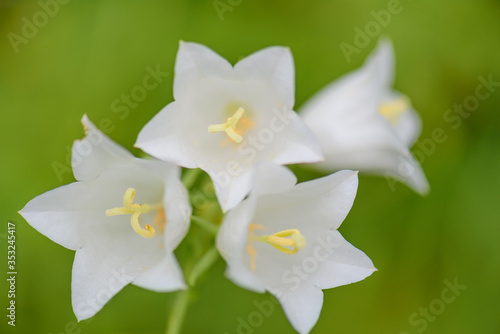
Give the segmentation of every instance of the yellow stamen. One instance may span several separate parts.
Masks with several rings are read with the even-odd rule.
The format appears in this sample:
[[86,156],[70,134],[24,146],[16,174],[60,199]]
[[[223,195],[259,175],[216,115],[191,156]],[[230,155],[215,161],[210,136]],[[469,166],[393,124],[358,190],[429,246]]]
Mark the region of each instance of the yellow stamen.
[[257,229],[263,229],[262,225],[249,224],[249,234],[246,252],[250,255],[250,266],[252,271],[256,271],[256,264],[255,264],[257,252],[252,246],[252,242],[255,241],[263,242],[268,244],[280,251],[286,254],[295,254],[306,246],[306,240],[305,238],[298,229],[290,229],[281,231],[271,235],[259,236],[254,235],[253,231]]
[[243,140],[242,136],[235,131],[238,122],[246,111],[240,107],[233,115],[227,119],[225,123],[221,124],[217,124],[208,126],[208,132],[213,133],[222,132],[220,131],[225,131],[229,138],[233,140],[234,142],[239,143]]
[[386,102],[380,104],[378,109],[380,114],[394,125],[398,123],[401,116],[405,111],[409,108],[410,104],[409,100],[405,97],[400,97],[400,98]]
[[163,211],[160,205],[154,206],[147,204],[134,204],[133,201],[135,194],[136,190],[133,188],[128,188],[125,192],[123,199],[123,207],[118,207],[106,210],[105,214],[109,217],[110,216],[129,214],[131,215],[131,224],[135,232],[141,236],[147,238],[151,238],[155,236],[156,231],[151,225],[147,224],[142,228],[139,223],[139,217],[142,213],[146,213],[156,209]]

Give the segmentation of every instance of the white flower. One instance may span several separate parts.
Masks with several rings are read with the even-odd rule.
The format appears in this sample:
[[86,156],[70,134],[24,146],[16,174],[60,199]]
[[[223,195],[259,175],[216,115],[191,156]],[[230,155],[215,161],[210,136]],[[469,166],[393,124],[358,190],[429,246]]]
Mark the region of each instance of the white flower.
[[223,221],[217,239],[217,246],[228,265],[226,273],[231,280],[242,287],[258,292],[268,291],[278,298],[289,321],[299,333],[308,333],[317,321],[321,311],[323,300],[322,290],[352,283],[363,279],[376,270],[368,257],[345,240],[337,230],[351,208],[355,197],[358,181],[356,171],[341,171],[326,177],[295,185],[296,177],[282,166],[278,172],[275,167],[266,166],[266,170],[259,170],[258,181],[250,196],[229,212]]
[[272,161],[279,164],[314,162],[322,160],[322,156],[319,145],[311,132],[292,109],[294,104],[294,70],[293,59],[289,49],[282,47],[270,47],[255,53],[239,62],[234,66],[208,48],[200,44],[181,42],[175,63],[174,95],[175,101],[169,104],[144,127],[138,137],[136,146],[159,159],[170,161],[188,168],[200,168],[207,172],[212,178],[220,205],[225,211],[235,206],[248,194],[255,165],[258,161]]
[[[117,292],[130,283],[158,292],[172,291],[185,288],[182,272],[172,252],[184,237],[189,226],[191,209],[189,205],[187,193],[179,179],[179,168],[164,162],[138,159],[104,135],[84,116],[82,121],[87,137],[74,143],[72,164],[75,177],[78,181],[47,192],[31,200],[20,212],[30,225],[55,242],[65,247],[76,251],[72,273],[72,303],[75,314],[80,321],[96,314]],[[77,156],[84,156],[78,161]]]
[[301,110],[301,115],[305,122],[313,131],[322,145],[325,161],[315,165],[319,168],[328,171],[343,169],[355,169],[365,172],[382,175],[400,180],[420,194],[429,192],[429,186],[422,169],[409,150],[421,132],[421,120],[412,108],[408,98],[392,89],[394,77],[394,54],[392,45],[388,40],[383,40],[361,68],[343,77],[324,88],[306,103]]

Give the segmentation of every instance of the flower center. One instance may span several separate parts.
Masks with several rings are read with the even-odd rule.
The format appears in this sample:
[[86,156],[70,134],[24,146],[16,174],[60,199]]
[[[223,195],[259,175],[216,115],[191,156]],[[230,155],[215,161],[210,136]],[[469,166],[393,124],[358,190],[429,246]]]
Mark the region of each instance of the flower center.
[[208,126],[208,132],[213,133],[222,132],[220,131],[225,131],[229,138],[235,142],[240,143],[243,139],[243,137],[235,131],[237,124],[244,114],[245,110],[240,107],[237,111],[222,124],[217,124]]
[[158,213],[154,220],[156,225],[163,231],[166,221],[164,211],[162,205],[136,204],[133,203],[136,191],[134,188],[128,188],[125,192],[123,199],[123,207],[118,207],[106,210],[105,214],[109,217],[118,215],[131,214],[131,223],[132,227],[136,233],[145,238],[152,238],[156,233],[155,229],[150,224],[146,224],[144,228],[141,227],[139,223],[139,217],[142,213],[146,213],[154,210],[158,210]]
[[396,125],[399,121],[402,115],[409,107],[410,103],[406,97],[401,97],[396,99],[381,103],[379,106],[378,110],[381,115],[389,121],[392,125]]
[[263,242],[268,244],[280,251],[286,254],[295,254],[306,246],[306,240],[305,238],[298,229],[289,229],[278,232],[271,235],[257,236],[254,235],[254,230],[261,230],[265,228],[261,225],[255,224],[249,224],[249,236],[246,250],[250,257],[250,264],[251,270],[255,272],[256,268],[256,259],[257,253],[252,244],[253,241]]

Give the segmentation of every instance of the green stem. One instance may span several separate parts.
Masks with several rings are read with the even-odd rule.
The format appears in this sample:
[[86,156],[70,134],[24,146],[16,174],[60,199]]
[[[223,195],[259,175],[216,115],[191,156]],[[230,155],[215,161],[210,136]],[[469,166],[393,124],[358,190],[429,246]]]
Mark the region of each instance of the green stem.
[[187,313],[188,305],[189,307],[189,302],[191,295],[191,289],[187,289],[182,291],[178,292],[174,304],[168,317],[168,320],[166,334],[177,334],[181,333],[181,330],[183,322]]
[[218,226],[211,221],[199,216],[191,216],[191,220],[204,230],[215,236],[217,235],[219,228]]
[[182,182],[184,185],[188,190],[192,188],[202,171],[201,169],[185,169],[182,178]]
[[188,285],[195,286],[196,282],[201,275],[209,270],[216,262],[218,258],[218,252],[215,246],[214,246],[205,253],[202,257],[196,264],[192,270],[188,278]]

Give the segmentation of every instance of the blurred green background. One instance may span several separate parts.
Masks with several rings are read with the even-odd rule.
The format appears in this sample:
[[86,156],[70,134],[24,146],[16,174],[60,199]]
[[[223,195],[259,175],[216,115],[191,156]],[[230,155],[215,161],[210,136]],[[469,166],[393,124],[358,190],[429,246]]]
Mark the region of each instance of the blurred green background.
[[[325,300],[321,318],[311,333],[500,333],[500,213],[499,209],[500,169],[500,86],[455,128],[442,117],[446,111],[475,93],[480,76],[500,82],[500,0],[401,0],[402,12],[392,15],[390,23],[347,61],[339,46],[343,42],[354,45],[355,29],[375,20],[370,11],[387,10],[388,0],[300,1],[222,0],[227,9],[220,18],[212,0],[154,1],[73,0],[59,5],[58,12],[44,22],[41,4],[35,1],[1,0],[0,23],[1,183],[0,203],[2,276],[7,272],[5,235],[8,221],[17,223],[17,327],[6,325],[7,286],[1,281],[1,333],[164,333],[167,305],[173,301],[173,294],[158,294],[129,285],[113,299],[91,320],[76,324],[70,301],[71,267],[74,253],[44,238],[17,214],[28,200],[46,191],[74,180],[68,169],[53,170],[66,165],[72,141],[84,136],[79,120],[85,112],[93,122],[107,129],[110,137],[139,155],[132,146],[142,126],[172,99],[173,66],[179,40],[204,43],[232,62],[271,44],[290,46],[296,65],[296,110],[323,85],[360,66],[381,35],[392,38],[397,58],[396,88],[407,94],[422,117],[424,126],[421,139],[431,138],[433,129],[441,128],[448,139],[424,155],[423,167],[432,186],[431,194],[423,199],[399,183],[394,193],[383,178],[361,177],[359,192],[352,211],[340,229],[345,238],[369,255],[379,271],[360,283],[325,291]],[[242,290],[223,277],[224,264],[221,260],[203,281],[185,322],[185,333],[237,333],[238,317],[245,319],[257,309],[253,303],[272,298]],[[111,105],[141,83],[149,66],[170,74],[126,115]],[[253,333],[293,333],[281,309],[277,308]],[[442,290],[453,280],[468,287],[452,302],[439,309]],[[39,26],[33,31],[23,26],[35,18]],[[418,312],[434,307],[427,317]],[[300,174],[302,181],[317,175]]]

